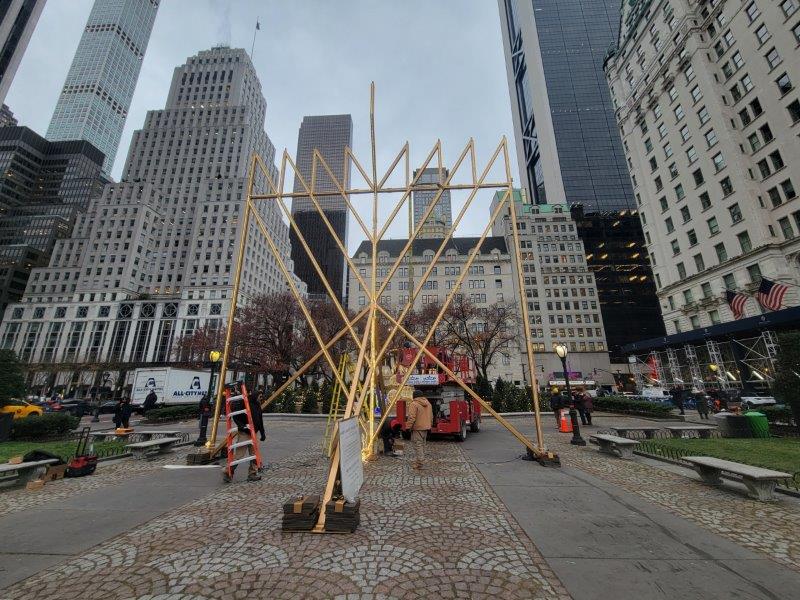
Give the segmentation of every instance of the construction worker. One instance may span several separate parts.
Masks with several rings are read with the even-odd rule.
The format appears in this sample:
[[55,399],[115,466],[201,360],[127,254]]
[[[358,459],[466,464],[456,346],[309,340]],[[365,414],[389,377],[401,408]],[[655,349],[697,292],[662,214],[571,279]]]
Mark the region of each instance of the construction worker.
[[[247,415],[243,414],[233,416],[233,420],[237,428],[237,431],[234,437],[234,443],[238,443],[252,440],[248,425]],[[255,456],[255,450],[252,445],[246,445],[234,449],[234,460],[238,460],[247,456]],[[257,460],[252,460],[248,462],[248,481],[260,481],[261,477],[258,472]],[[223,481],[230,484],[235,471],[236,465],[232,465],[230,475],[227,471],[227,466],[223,467]],[[242,399],[231,403],[231,410],[241,410],[244,406]],[[256,424],[256,432],[259,428]]]
[[409,404],[406,419],[406,426],[411,432],[411,439],[414,457],[412,464],[412,468],[420,471],[423,467],[425,448],[428,433],[432,426],[433,418],[433,411],[430,403],[421,390],[414,390],[412,400]]

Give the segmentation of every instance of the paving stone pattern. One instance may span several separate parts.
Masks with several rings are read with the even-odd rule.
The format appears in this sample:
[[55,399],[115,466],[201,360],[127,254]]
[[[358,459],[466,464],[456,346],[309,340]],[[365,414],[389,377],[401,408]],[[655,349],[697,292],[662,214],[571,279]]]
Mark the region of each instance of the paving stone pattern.
[[548,565],[456,443],[429,443],[429,465],[422,474],[410,470],[405,459],[382,458],[367,466],[361,506],[361,525],[355,534],[281,533],[281,503],[295,494],[320,492],[327,468],[317,450],[304,452],[285,462],[269,466],[261,483],[235,483],[145,524],[86,553],[0,592],[0,600],[14,600],[35,597],[68,600],[116,599],[165,600],[227,598],[241,599],[353,598],[366,599],[459,598],[514,598],[567,600],[569,596]]
[[148,460],[125,458],[99,462],[94,475],[75,478],[67,478],[46,484],[42,489],[35,491],[27,491],[24,486],[11,488],[0,492],[0,516],[28,509],[33,505],[66,499],[75,495],[113,485],[149,471],[161,469],[165,464],[186,464],[186,455],[196,449],[191,446],[181,446],[170,452],[162,454]]
[[[596,446],[590,444],[583,448],[569,445],[570,435],[547,432],[545,438],[549,448],[559,453],[564,464],[579,469],[640,496],[678,516],[685,518],[755,552],[759,552],[788,567],[800,572],[800,503],[795,499],[778,494],[776,502],[759,502],[746,497],[741,490],[727,485],[714,487],[672,472],[634,461],[618,459],[599,453]],[[584,435],[588,441],[589,430]]]

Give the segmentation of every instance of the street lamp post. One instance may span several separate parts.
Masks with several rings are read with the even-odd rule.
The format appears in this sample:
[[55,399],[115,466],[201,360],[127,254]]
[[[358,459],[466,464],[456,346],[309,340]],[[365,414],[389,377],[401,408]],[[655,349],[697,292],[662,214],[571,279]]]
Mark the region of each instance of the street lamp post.
[[207,433],[208,421],[212,413],[211,405],[216,395],[215,377],[219,362],[222,356],[218,350],[213,350],[209,352],[210,366],[210,376],[207,395],[201,400],[200,421],[200,429],[199,436],[194,446],[201,446],[207,443]]
[[566,359],[567,359],[568,349],[566,345],[562,343],[556,343],[554,346],[554,351],[559,358],[562,364],[565,380],[565,385],[569,403],[569,413],[573,432],[573,436],[570,442],[573,445],[586,446],[586,441],[581,437],[577,415],[573,398],[572,398]]

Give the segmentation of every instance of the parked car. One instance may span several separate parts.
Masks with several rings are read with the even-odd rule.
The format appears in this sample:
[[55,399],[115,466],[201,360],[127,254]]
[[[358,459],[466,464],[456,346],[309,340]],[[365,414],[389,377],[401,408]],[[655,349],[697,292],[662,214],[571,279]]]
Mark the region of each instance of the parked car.
[[747,410],[760,406],[768,406],[777,404],[775,398],[770,396],[742,396],[740,399],[742,409]]
[[12,414],[14,419],[24,418],[30,416],[39,416],[43,414],[43,410],[42,408],[24,400],[18,399],[9,399],[5,400],[0,400],[0,413],[8,413]]

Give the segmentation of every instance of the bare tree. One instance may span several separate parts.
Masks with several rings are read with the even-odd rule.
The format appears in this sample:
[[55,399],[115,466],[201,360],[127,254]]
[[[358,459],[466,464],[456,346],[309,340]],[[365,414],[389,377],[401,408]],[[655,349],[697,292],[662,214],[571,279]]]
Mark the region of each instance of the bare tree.
[[450,304],[443,320],[447,345],[473,359],[479,375],[488,381],[488,371],[491,365],[497,358],[510,355],[519,332],[519,319],[515,307],[504,303],[496,303],[486,307],[479,307],[461,295],[457,295]]

